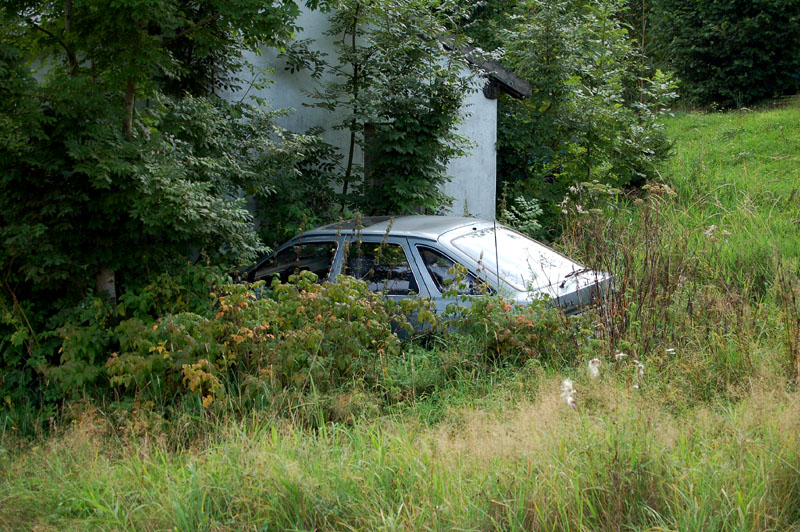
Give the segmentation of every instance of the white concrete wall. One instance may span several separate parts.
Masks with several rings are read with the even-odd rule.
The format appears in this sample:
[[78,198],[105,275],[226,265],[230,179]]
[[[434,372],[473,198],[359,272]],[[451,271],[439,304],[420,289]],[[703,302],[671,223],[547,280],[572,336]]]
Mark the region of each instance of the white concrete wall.
[[497,101],[486,98],[480,89],[467,96],[465,103],[465,115],[462,122],[458,127],[458,134],[470,140],[472,144],[467,154],[450,161],[446,172],[453,179],[443,186],[443,192],[452,197],[454,201],[448,213],[460,216],[466,213],[475,217],[493,220],[496,212],[496,150],[497,128]]
[[[348,114],[344,108],[333,111],[306,105],[317,101],[308,94],[316,88],[321,88],[320,81],[315,80],[305,71],[291,73],[285,69],[286,63],[278,56],[278,52],[271,48],[264,48],[260,54],[248,53],[245,58],[260,75],[259,81],[272,80],[270,84],[260,89],[244,86],[238,91],[221,95],[227,99],[234,100],[256,96],[267,101],[273,110],[288,109],[293,111],[277,121],[280,126],[297,133],[303,133],[313,127],[322,127],[324,131],[322,137],[329,143],[337,147],[346,155],[349,144],[349,132],[340,130],[333,130],[332,126],[340,122]],[[311,48],[328,54],[327,60],[335,63],[333,37],[323,34],[329,27],[326,14],[304,8],[296,23],[304,29],[297,34],[296,39],[314,39]],[[363,156],[356,145],[355,164],[363,165]],[[239,77],[249,80],[252,76],[248,72],[242,72]]]
[[[454,199],[450,214],[461,215],[467,210],[471,215],[482,218],[494,219],[496,190],[496,148],[497,101],[486,98],[480,89],[483,80],[476,80],[476,90],[467,96],[463,110],[464,120],[457,130],[459,134],[469,139],[472,144],[466,156],[450,161],[447,172],[453,179],[443,187],[443,191]],[[241,90],[222,96],[232,100],[255,96],[265,99],[273,109],[294,109],[292,113],[279,119],[279,125],[291,131],[302,133],[313,127],[322,127],[325,131],[321,134],[327,142],[339,148],[345,158],[349,147],[349,132],[345,130],[333,130],[331,126],[341,122],[347,112],[344,108],[333,112],[320,108],[305,106],[315,101],[308,93],[321,85],[305,72],[291,74],[285,68],[285,64],[274,49],[264,49],[261,55],[249,54],[246,58],[256,70],[263,72],[262,79],[272,79],[273,83],[262,89],[244,86]],[[313,48],[328,54],[328,62],[335,62],[334,37],[323,35],[329,26],[326,13],[304,9],[296,23],[304,29],[298,33],[297,39],[314,39]],[[363,155],[357,145],[354,160],[356,165],[363,165]],[[242,73],[240,77],[250,79],[249,73]]]

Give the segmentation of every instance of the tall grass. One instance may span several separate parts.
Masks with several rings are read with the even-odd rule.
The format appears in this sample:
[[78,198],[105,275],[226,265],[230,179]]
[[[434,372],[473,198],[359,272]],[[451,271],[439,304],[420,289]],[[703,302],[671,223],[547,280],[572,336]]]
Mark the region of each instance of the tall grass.
[[[762,374],[762,370],[778,369],[793,382],[798,376],[798,287],[800,283],[800,234],[795,230],[800,216],[798,192],[800,165],[800,107],[790,107],[761,113],[745,112],[711,115],[682,115],[669,125],[676,142],[675,157],[663,170],[663,183],[655,183],[606,206],[604,211],[589,211],[567,218],[561,245],[596,269],[615,272],[617,286],[609,296],[600,331],[609,354],[619,348],[655,363],[671,385],[679,383],[683,400],[709,400],[721,394],[743,394]],[[579,197],[575,201],[589,201],[593,198]]]
[[352,426],[328,425],[312,430],[269,419],[218,420],[204,438],[176,451],[165,444],[165,434],[153,431],[144,436],[112,435],[106,422],[91,414],[47,441],[0,457],[0,528],[10,530],[534,530],[784,530],[800,520],[800,396],[766,391],[733,405],[700,408],[677,418],[660,409],[654,394],[634,394],[617,383],[578,380],[583,405],[574,411],[559,403],[557,378],[543,380],[540,401],[508,404],[502,417],[482,410],[461,410],[458,423],[429,427],[411,418],[360,421]]

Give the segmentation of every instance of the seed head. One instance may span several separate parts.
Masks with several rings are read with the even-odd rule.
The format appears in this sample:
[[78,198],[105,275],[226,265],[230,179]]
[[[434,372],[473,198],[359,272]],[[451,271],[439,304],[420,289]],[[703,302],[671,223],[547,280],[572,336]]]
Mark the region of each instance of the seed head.
[[593,358],[595,359],[590,360],[588,364],[588,370],[590,377],[594,378],[598,378],[600,374],[600,370],[599,369],[601,365],[601,360],[597,358]]
[[573,383],[570,378],[565,378],[560,387],[561,392],[560,397],[572,408],[576,407],[575,397],[576,391],[574,388]]

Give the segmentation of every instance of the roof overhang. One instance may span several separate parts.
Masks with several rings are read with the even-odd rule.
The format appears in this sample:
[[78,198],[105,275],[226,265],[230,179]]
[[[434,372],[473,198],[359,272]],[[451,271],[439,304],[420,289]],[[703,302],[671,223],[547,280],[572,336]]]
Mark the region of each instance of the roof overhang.
[[484,95],[490,99],[497,99],[497,92],[501,91],[516,99],[528,98],[533,93],[531,84],[494,60],[486,58],[485,54],[474,47],[467,45],[456,46],[452,35],[439,40],[447,50],[457,50],[463,55],[468,63],[485,74],[488,79],[487,85],[484,89]]

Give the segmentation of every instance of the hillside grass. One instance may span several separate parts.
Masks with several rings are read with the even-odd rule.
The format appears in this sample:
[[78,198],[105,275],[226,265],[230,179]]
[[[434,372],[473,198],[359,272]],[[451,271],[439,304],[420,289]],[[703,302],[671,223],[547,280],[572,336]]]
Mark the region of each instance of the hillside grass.
[[[257,409],[244,416],[190,404],[165,413],[145,402],[126,407],[73,402],[47,434],[33,440],[19,438],[7,424],[0,434],[0,530],[512,530],[771,531],[800,529],[800,304],[798,220],[800,216],[800,105],[778,109],[720,114],[680,114],[668,122],[676,156],[661,169],[663,183],[604,207],[604,213],[568,219],[562,246],[591,264],[617,273],[619,295],[613,297],[581,359],[557,368],[530,361],[522,366],[498,365],[486,371],[458,371],[451,380],[437,380],[426,365],[432,384],[385,411],[345,408],[362,400],[343,389],[336,398],[351,415],[332,424],[315,394],[283,416]],[[432,364],[472,347],[468,342],[441,341],[427,346]],[[559,395],[559,385],[566,376],[575,381],[577,407],[570,409]],[[594,380],[586,373],[586,362],[596,356],[603,360],[601,378]],[[423,379],[423,365],[411,373]],[[617,349],[629,355],[616,362]]]
[[754,275],[753,283],[769,283],[763,277],[770,274],[771,261],[778,260],[794,263],[800,253],[800,130],[800,97],[782,108],[762,111],[743,111],[702,115],[681,113],[668,123],[668,133],[675,143],[675,155],[663,168],[664,177],[679,194],[685,209],[677,221],[687,229],[688,238],[703,238],[705,232],[715,225],[717,238],[724,230],[731,234],[722,235],[719,253],[723,272],[728,275]]

